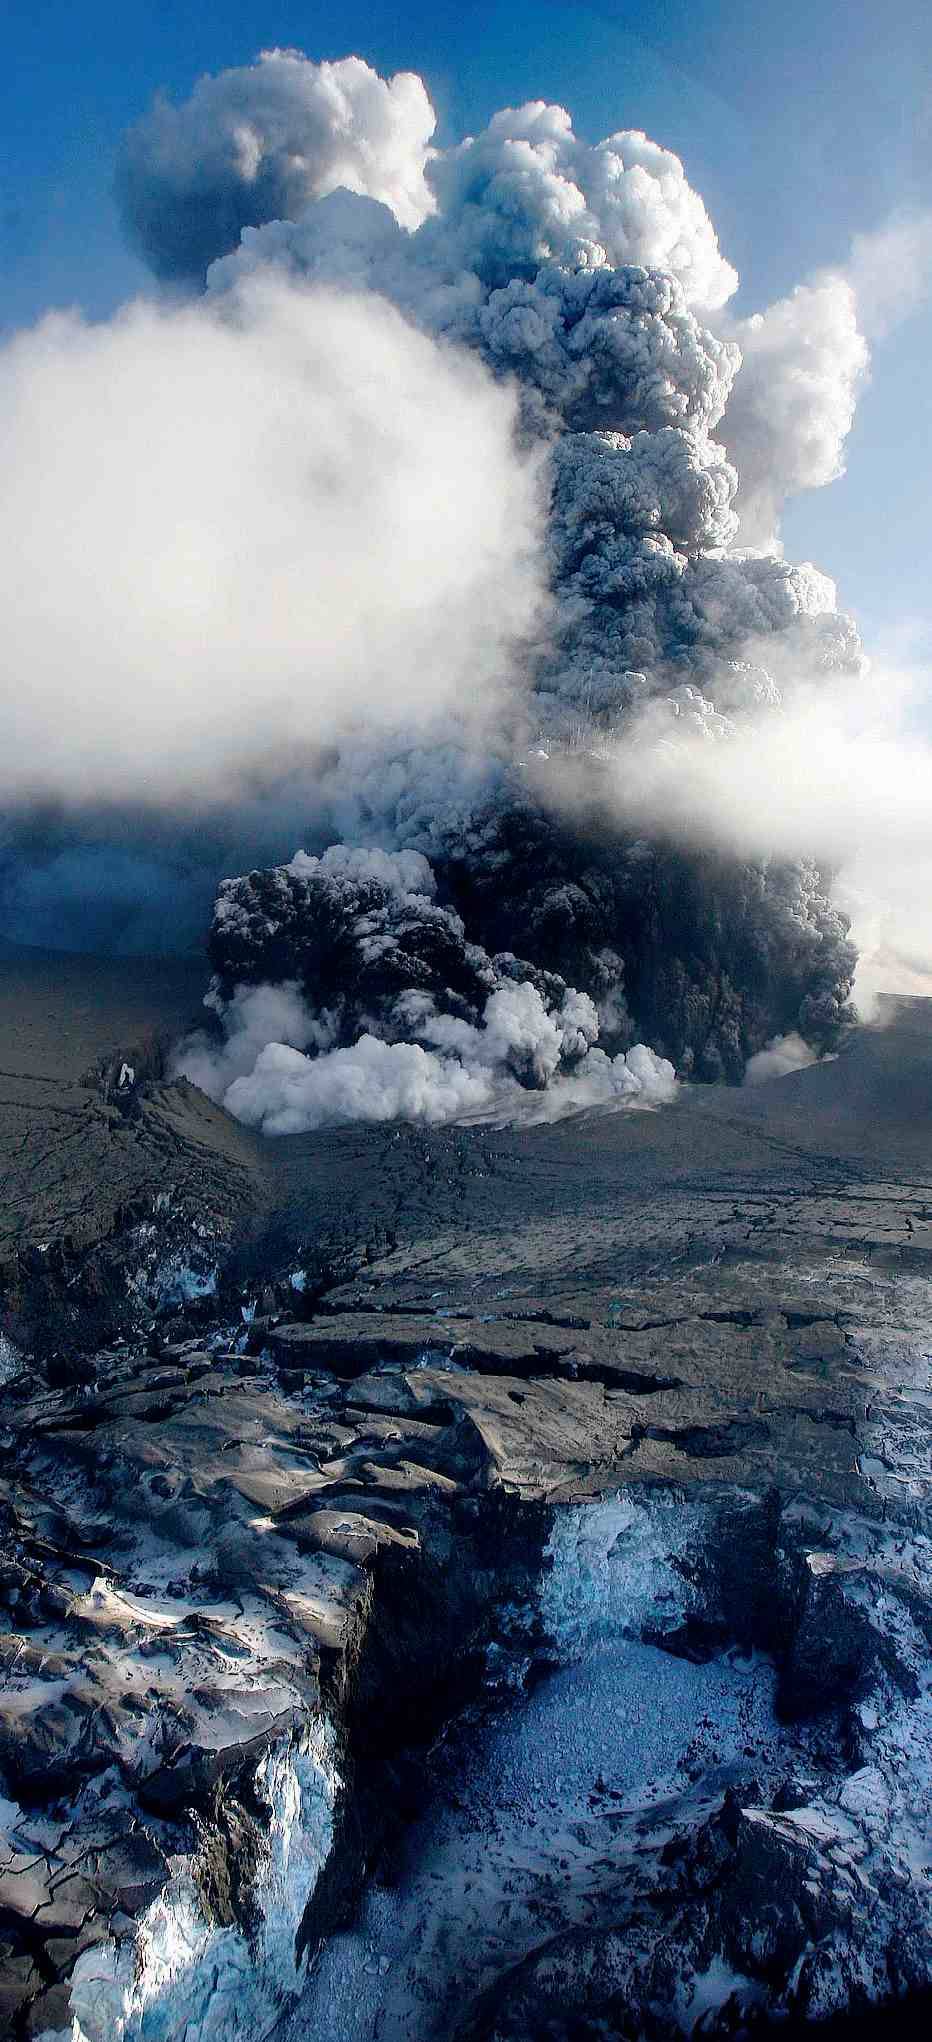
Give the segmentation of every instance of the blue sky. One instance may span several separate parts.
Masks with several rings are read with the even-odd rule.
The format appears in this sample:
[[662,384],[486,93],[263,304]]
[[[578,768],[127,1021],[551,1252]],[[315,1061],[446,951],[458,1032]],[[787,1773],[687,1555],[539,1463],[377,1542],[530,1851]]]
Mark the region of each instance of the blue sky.
[[[357,52],[385,71],[411,67],[426,77],[446,141],[482,124],[496,107],[532,96],[556,99],[570,107],[578,131],[593,140],[617,127],[637,125],[681,154],[743,279],[736,310],[756,310],[818,266],[845,260],[852,233],[878,228],[895,210],[932,204],[932,13],[923,0],[784,1],[779,7],[727,0],[508,0],[508,4],[427,4],[427,0],[310,5],[291,0],[159,0],[147,5],[128,0],[6,0],[0,90],[0,258],[4,280],[2,320],[6,328],[30,321],[49,306],[78,302],[96,317],[146,283],[144,273],[122,244],[111,195],[113,159],[121,132],[160,89],[182,98],[200,73],[247,61],[263,45],[293,44],[315,58]],[[932,311],[927,304],[876,350],[873,379],[849,439],[847,478],[791,505],[784,523],[788,550],[829,570],[871,638],[916,623],[932,638],[926,535],[930,505]]]

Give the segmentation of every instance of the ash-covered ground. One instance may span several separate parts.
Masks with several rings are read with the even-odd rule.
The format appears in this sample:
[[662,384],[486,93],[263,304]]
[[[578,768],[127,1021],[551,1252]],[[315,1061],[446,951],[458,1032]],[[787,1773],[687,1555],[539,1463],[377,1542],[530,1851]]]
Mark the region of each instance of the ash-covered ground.
[[[104,2042],[173,2038],[580,2038],[733,2035],[831,2022],[876,2033],[922,2026],[932,1979],[929,1858],[929,1414],[932,1024],[926,1002],[890,1002],[881,1027],[856,1031],[838,1059],[751,1089],[688,1088],[657,1112],[591,1110],[546,1127],[343,1128],[264,1142],[156,1067],[110,1098],[140,1036],[143,999],[77,960],[57,992],[38,964],[12,1001],[19,1033],[31,996],[46,1015],[46,1051],[13,1106],[65,1167],[16,1179],[17,1259],[4,1273],[0,1944],[4,2033]],[[107,1222],[100,1241],[54,1231],[56,1201],[70,1213],[90,1185]],[[95,1073],[80,1081],[63,1043],[82,986]],[[152,983],[150,1021],[178,1020],[189,995],[184,979]],[[62,1148],[57,1112],[77,1105],[101,1136]],[[126,1171],[136,1172],[133,1211],[117,1210]]]

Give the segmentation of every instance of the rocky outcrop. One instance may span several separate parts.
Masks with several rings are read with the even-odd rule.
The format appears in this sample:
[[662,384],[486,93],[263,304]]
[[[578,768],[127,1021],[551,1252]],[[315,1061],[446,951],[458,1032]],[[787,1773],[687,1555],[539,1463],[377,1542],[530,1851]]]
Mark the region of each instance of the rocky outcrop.
[[259,1145],[192,1086],[165,1079],[170,1044],[196,1015],[205,976],[200,961],[63,957],[23,950],[5,953],[0,984],[0,1334],[22,1351],[87,1348],[149,1323],[154,1305],[172,1293],[179,1304],[209,1290],[230,1244],[266,1205],[266,1176]]

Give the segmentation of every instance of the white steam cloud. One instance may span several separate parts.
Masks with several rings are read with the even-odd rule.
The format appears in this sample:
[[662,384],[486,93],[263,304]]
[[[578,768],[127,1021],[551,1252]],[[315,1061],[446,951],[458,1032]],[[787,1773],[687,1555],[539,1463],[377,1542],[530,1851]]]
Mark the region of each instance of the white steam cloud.
[[[558,1011],[549,1010],[537,988],[527,983],[505,986],[489,996],[479,1025],[436,1012],[429,998],[408,999],[408,1020],[417,1041],[389,1042],[366,1030],[353,1045],[331,1049],[336,1030],[332,1016],[309,1008],[294,983],[237,988],[222,1016],[226,1041],[214,1047],[204,1034],[190,1039],[178,1052],[175,1069],[223,1104],[236,1118],[271,1135],[295,1134],[352,1121],[375,1122],[403,1119],[435,1124],[456,1120],[552,1121],[589,1107],[651,1107],[672,1102],[677,1092],[674,1067],[641,1043],[611,1058],[597,1046],[600,1020],[588,996],[568,990]],[[531,1062],[538,1082],[530,1090],[515,1076],[515,1064],[525,1069]]]
[[857,300],[859,324],[869,340],[884,339],[912,316],[926,299],[932,286],[932,210],[898,215],[874,232],[855,234],[846,275]]
[[298,51],[275,49],[262,53],[254,64],[200,79],[188,101],[179,108],[162,99],[127,134],[118,167],[117,192],[125,223],[147,261],[159,276],[176,281],[202,281],[210,261],[236,247],[243,228],[294,215],[307,204],[341,187],[389,205],[401,225],[414,228],[433,208],[424,173],[436,118],[423,82],[413,73],[400,73],[386,81],[358,56],[316,65]]
[[264,956],[290,955],[306,975],[273,983],[241,981],[228,992],[218,978],[205,1000],[221,1027],[197,1032],[179,1047],[174,1067],[248,1125],[278,1136],[356,1120],[375,1122],[400,1118],[436,1123],[457,1119],[552,1120],[587,1107],[648,1107],[670,1102],[677,1092],[673,1065],[640,1043],[611,1057],[597,1044],[601,1026],[612,1022],[590,999],[550,973],[532,974],[508,953],[494,959],[466,939],[461,918],[436,901],[436,876],[422,853],[335,845],[320,858],[299,850],[284,868],[230,882],[219,891],[213,935],[242,971]]
[[705,308],[721,306],[737,287],[737,273],[720,253],[713,226],[700,196],[690,187],[680,159],[635,129],[616,132],[593,147],[575,136],[569,113],[561,107],[534,101],[496,113],[485,131],[433,160],[428,176],[438,195],[443,224],[435,232],[449,267],[476,274],[492,285],[507,285],[517,274],[549,264],[586,269],[632,265],[657,268],[676,278],[688,303]]
[[843,448],[853,422],[859,392],[866,378],[869,358],[868,344],[859,328],[857,297],[846,277],[829,275],[801,286],[763,313],[730,325],[729,334],[741,349],[742,365],[729,401],[723,428],[724,442],[741,478],[736,502],[742,544],[767,548],[777,542],[780,512],[786,499],[805,490],[822,487],[843,473]]
[[458,708],[477,723],[500,702],[513,641],[531,625],[539,599],[537,466],[513,448],[514,399],[473,358],[436,345],[383,301],[289,284],[274,275],[257,278],[222,301],[164,308],[139,302],[103,326],[56,315],[0,352],[0,431],[5,451],[0,563],[4,634],[0,720],[0,794],[10,802],[35,797],[172,803],[222,796],[251,773],[294,770],[303,752],[335,740],[355,721],[367,731],[422,727]]
[[932,286],[932,212],[896,217],[874,232],[855,235],[847,265],[815,276],[763,312],[739,321],[722,316],[720,330],[741,349],[742,363],[729,400],[721,435],[741,478],[736,501],[742,545],[779,548],[779,520],[784,501],[798,493],[828,484],[844,473],[844,448],[870,368],[870,343],[886,338],[918,309]]
[[798,1070],[811,1067],[817,1060],[816,1054],[796,1031],[776,1037],[748,1060],[745,1075],[745,1085],[753,1086],[788,1075]]
[[[801,680],[768,642],[764,652],[778,681],[772,699],[744,700],[739,716],[723,718],[695,688],[647,705],[626,723],[621,739],[604,741],[580,758],[535,762],[536,783],[550,806],[593,810],[634,831],[764,864],[797,860],[803,849],[835,874],[834,895],[849,916],[861,955],[854,992],[864,1012],[871,1013],[878,990],[932,991],[932,746],[926,721],[931,679],[926,664],[880,657],[858,671]],[[760,641],[746,649],[761,654]]]

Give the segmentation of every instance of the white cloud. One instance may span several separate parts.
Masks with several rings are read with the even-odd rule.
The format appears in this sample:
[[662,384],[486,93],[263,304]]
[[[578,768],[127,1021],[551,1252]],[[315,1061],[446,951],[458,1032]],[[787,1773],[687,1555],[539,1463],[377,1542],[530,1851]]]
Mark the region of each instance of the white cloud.
[[341,186],[390,206],[402,226],[413,228],[432,211],[433,200],[424,176],[436,117],[422,79],[405,71],[385,80],[358,56],[316,64],[294,49],[263,51],[254,63],[200,79],[187,101],[176,107],[162,97],[126,134],[118,165],[117,192],[126,227],[157,275],[169,280],[201,282],[210,262],[236,246],[243,228],[294,214],[307,204]]
[[868,369],[869,351],[858,321],[858,302],[850,281],[840,274],[827,274],[804,284],[762,313],[727,325],[728,336],[741,348],[742,360],[726,409],[720,433],[740,478],[736,507],[740,518],[740,540],[743,545],[766,547],[778,542],[779,519],[784,500],[802,491],[827,485],[843,473],[843,451]]
[[932,973],[932,741],[922,723],[932,679],[924,664],[880,657],[859,673],[828,673],[816,684],[798,679],[774,640],[749,648],[776,672],[783,698],[724,722],[697,695],[695,714],[673,717],[666,699],[650,705],[627,726],[620,743],[602,743],[595,758],[551,759],[537,776],[542,794],[553,806],[609,815],[627,829],[679,844],[753,860],[819,859],[836,873],[833,896],[852,919],[852,935],[862,952],[854,996],[870,1012],[877,990],[924,990]]
[[870,341],[885,339],[911,316],[927,298],[932,284],[932,210],[896,215],[874,232],[855,234],[846,273],[857,302],[860,327]]
[[295,286],[266,275],[223,301],[162,309],[138,302],[103,326],[54,315],[0,352],[0,423],[6,455],[0,538],[3,623],[0,791],[5,799],[209,801],[246,779],[297,767],[302,757],[357,724],[367,739],[398,725],[413,734],[451,713],[480,729],[509,684],[512,641],[529,627],[539,599],[536,468],[512,449],[513,400],[475,361],[416,332],[385,302]]
[[883,341],[919,308],[932,286],[932,212],[893,216],[877,230],[855,235],[847,263],[815,275],[761,313],[738,321],[723,315],[718,330],[739,346],[743,356],[720,432],[741,476],[737,502],[741,544],[760,548],[778,543],[780,512],[787,497],[827,485],[844,473],[844,448],[870,370],[870,344]]
[[409,1022],[417,1041],[386,1041],[367,1031],[352,1045],[331,1048],[336,1032],[330,1016],[317,1014],[302,1000],[295,985],[239,987],[222,1013],[226,1041],[217,1043],[200,1034],[180,1046],[174,1066],[242,1121],[270,1135],[292,1134],[353,1121],[409,1120],[437,1124],[466,1118],[517,1121],[554,1120],[589,1106],[644,1107],[670,1103],[677,1093],[673,1067],[641,1043],[611,1059],[596,1046],[599,1026],[595,1008],[588,996],[568,990],[559,1010],[549,1009],[532,984],[504,985],[488,998],[479,1026],[435,1011],[430,998],[409,995]]

